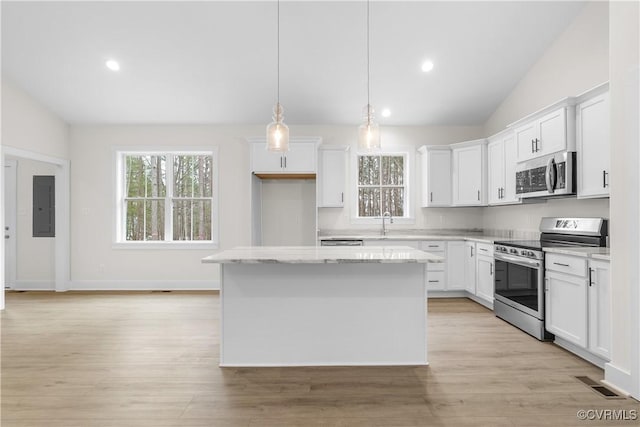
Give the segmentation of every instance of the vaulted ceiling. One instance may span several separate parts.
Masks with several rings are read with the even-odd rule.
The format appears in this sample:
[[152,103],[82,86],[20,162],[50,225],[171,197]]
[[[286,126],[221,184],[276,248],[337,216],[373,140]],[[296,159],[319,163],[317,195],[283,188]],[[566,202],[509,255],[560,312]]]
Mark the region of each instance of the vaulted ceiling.
[[[272,1],[121,2],[2,2],[2,73],[70,123],[190,123],[249,124],[268,123],[276,96],[276,3]],[[385,125],[476,125],[484,122],[536,61],[583,8],[585,2],[539,1],[488,2],[374,1],[370,5],[371,102],[379,110],[390,108],[392,116],[379,120]],[[290,124],[358,124],[367,95],[366,52],[366,1],[283,1],[280,5],[280,99],[285,108],[285,121]],[[113,58],[120,62],[121,70],[114,72],[105,67],[105,60]],[[435,62],[433,71],[422,73],[421,63],[428,58]]]

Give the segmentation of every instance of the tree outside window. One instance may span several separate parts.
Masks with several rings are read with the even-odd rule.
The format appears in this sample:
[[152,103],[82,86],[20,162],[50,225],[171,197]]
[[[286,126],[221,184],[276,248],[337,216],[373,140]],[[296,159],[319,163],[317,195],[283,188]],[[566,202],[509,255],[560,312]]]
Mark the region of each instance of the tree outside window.
[[123,204],[123,227],[121,240],[127,241],[212,241],[213,199],[213,156],[209,154],[173,153],[154,153],[150,154],[122,153],[124,179]]
[[387,212],[396,217],[403,217],[405,210],[405,196],[406,192],[405,181],[405,155],[359,155],[358,160],[358,217],[378,217]]

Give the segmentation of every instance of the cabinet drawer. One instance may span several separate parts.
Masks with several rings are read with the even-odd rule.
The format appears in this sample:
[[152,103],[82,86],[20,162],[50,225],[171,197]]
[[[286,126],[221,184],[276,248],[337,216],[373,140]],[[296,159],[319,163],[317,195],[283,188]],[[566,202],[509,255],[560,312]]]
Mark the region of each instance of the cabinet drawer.
[[427,290],[431,291],[440,290],[445,290],[445,272],[429,272],[427,275]]
[[477,251],[478,255],[483,255],[492,257],[494,253],[494,248],[493,244],[485,243],[477,243]]
[[[446,267],[446,262],[441,262],[443,263],[427,263],[427,272],[431,272],[434,271],[438,272],[441,271],[445,271]],[[439,255],[444,255],[442,254],[436,254]]]
[[426,242],[421,242],[421,250],[428,252],[442,252],[444,251],[446,246],[446,242],[442,241],[424,241]]
[[587,259],[585,258],[554,254],[547,254],[545,265],[546,270],[554,271],[578,276],[582,277],[586,277],[587,266]]

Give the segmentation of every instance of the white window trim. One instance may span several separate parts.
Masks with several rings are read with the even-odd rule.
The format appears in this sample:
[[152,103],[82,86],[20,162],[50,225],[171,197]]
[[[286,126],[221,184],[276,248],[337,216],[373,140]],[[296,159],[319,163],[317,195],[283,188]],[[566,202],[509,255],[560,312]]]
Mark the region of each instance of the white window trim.
[[411,147],[396,147],[392,150],[382,150],[378,152],[363,151],[353,150],[351,158],[351,176],[349,189],[351,196],[351,209],[350,222],[353,224],[372,224],[379,225],[381,222],[381,217],[358,217],[358,156],[365,155],[404,156],[405,160],[405,217],[393,217],[394,224],[415,224],[414,202],[415,198],[413,182],[414,182],[414,166],[415,158],[414,154],[415,148]]
[[[113,216],[112,237],[112,249],[141,249],[145,250],[154,249],[198,249],[207,250],[219,248],[219,201],[220,197],[219,188],[219,175],[218,146],[204,147],[182,147],[178,146],[156,147],[150,147],[138,146],[134,147],[124,146],[114,146],[112,150],[113,168],[113,195],[114,205],[112,211]],[[124,164],[123,159],[125,155],[136,155],[157,154],[165,153],[189,155],[211,155],[213,166],[212,177],[213,181],[212,214],[211,232],[212,236],[212,241],[129,241],[123,240],[122,228],[124,223],[123,197],[124,181]]]

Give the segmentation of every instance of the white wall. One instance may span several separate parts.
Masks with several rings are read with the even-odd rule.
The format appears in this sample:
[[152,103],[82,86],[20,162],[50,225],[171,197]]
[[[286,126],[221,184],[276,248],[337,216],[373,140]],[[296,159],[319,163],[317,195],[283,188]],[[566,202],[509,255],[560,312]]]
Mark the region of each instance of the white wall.
[[220,219],[219,225],[221,249],[250,244],[249,179],[249,150],[245,137],[260,135],[264,132],[264,126],[74,126],[71,131],[71,165],[72,270],[71,275],[75,288],[93,289],[125,286],[141,288],[195,288],[210,287],[219,277],[217,265],[204,265],[199,261],[214,250],[113,249],[114,187],[115,181],[113,147],[218,147],[219,170],[218,174]]
[[485,123],[485,136],[492,135],[504,129],[507,125],[564,97],[577,95],[609,79],[608,72],[609,38],[608,1],[594,1],[587,4],[583,10],[568,27],[550,46]]
[[2,112],[1,116],[2,128],[2,145],[16,148],[63,159],[69,159],[69,145],[68,141],[69,125],[35,100],[27,93],[3,77],[2,82]]
[[32,233],[33,209],[33,175],[55,175],[56,167],[50,164],[26,159],[17,159],[17,183],[16,236],[17,240],[16,289],[54,289],[55,274],[54,261],[55,238],[34,238]]
[[316,245],[316,180],[262,180],[262,246],[289,246]]
[[[507,97],[485,124],[485,134],[490,135],[501,131],[510,123],[542,108],[564,97],[577,95],[609,79],[609,15],[607,2],[592,2],[587,4],[583,10],[570,25],[552,44]],[[592,216],[609,218],[609,199],[589,200],[563,199],[549,201],[544,204],[486,208],[484,212],[483,228],[488,229],[524,229],[534,232],[538,230],[540,218],[546,216]]]
[[640,178],[638,167],[640,163],[639,98],[640,33],[638,28],[640,20],[640,7],[638,2],[616,2],[610,2],[610,91],[611,113],[611,267],[612,295],[611,301],[612,313],[612,362],[606,366],[605,373],[606,380],[640,399],[640,271]]

